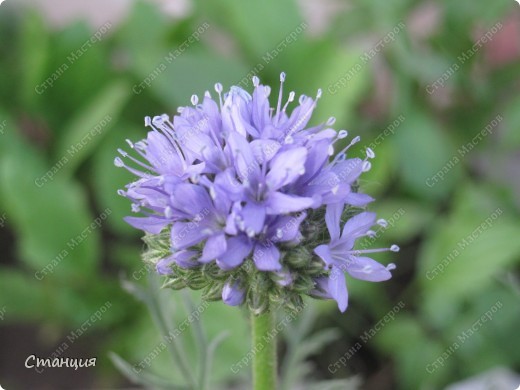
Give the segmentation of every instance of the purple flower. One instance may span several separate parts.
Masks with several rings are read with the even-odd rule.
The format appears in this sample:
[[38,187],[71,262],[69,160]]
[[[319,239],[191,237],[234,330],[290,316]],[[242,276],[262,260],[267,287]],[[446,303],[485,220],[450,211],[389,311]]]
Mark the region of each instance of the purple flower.
[[[291,112],[287,109],[296,99],[295,92],[290,92],[287,101],[282,102],[285,73],[281,73],[277,105],[271,108],[269,101],[271,87],[262,85],[257,77],[253,78],[254,92],[250,93],[233,85],[226,94],[221,84],[215,84],[216,100],[207,91],[200,102],[198,96],[192,96],[190,107],[181,107],[173,118],[165,114],[145,119],[145,126],[151,129],[145,139],[135,143],[127,141],[135,156],[120,149],[114,165],[128,169],[137,179],[118,192],[132,202],[132,211],[140,215],[125,217],[126,222],[152,236],[169,237],[169,243],[161,242],[161,248],[170,248],[170,253],[154,260],[158,272],[174,279],[179,271],[197,287],[203,286],[208,275],[219,275],[208,284],[221,286],[223,302],[233,305],[241,303],[251,278],[259,273],[272,272],[271,280],[276,281],[273,296],[279,298],[286,294],[299,294],[290,290],[295,286],[301,291],[303,283],[316,279],[319,288],[327,278],[327,292],[340,303],[340,309],[346,308],[346,287],[337,275],[345,271],[356,277],[372,281],[390,277],[387,269],[353,250],[354,240],[366,233],[373,218],[371,213],[362,213],[347,222],[340,238],[339,231],[339,218],[344,207],[363,207],[373,200],[370,196],[356,192],[353,188],[360,175],[370,169],[371,150],[367,149],[365,158],[347,158],[347,150],[360,140],[357,136],[331,160],[336,143],[343,143],[348,134],[345,130],[334,131],[334,118],[315,126],[307,126],[321,94],[319,89],[314,99],[302,94]],[[316,247],[302,235],[301,226],[311,211],[326,207],[331,243]],[[291,268],[284,258],[296,245],[303,245],[307,254],[315,250],[325,266]],[[240,277],[241,283],[223,283],[221,275],[243,272],[242,266],[247,262],[257,269]],[[297,278],[304,272],[316,272],[302,281]],[[320,261],[310,255],[306,261]]]
[[363,256],[363,254],[387,251],[397,252],[399,248],[395,245],[389,248],[362,250],[354,250],[354,244],[358,238],[371,235],[373,233],[370,229],[376,222],[376,213],[363,212],[349,219],[344,225],[343,229],[340,234],[340,222],[344,206],[337,204],[327,206],[326,215],[326,222],[330,237],[330,242],[317,247],[313,250],[324,262],[330,270],[330,274],[327,279],[322,278],[318,282],[318,286],[332,298],[337,301],[339,309],[344,313],[348,304],[348,294],[344,275],[345,271],[351,276],[358,279],[375,282],[387,280],[391,278],[390,270],[395,269],[395,264],[390,264],[385,267],[371,258]]
[[238,281],[230,281],[225,284],[222,291],[222,300],[228,305],[233,306],[237,306],[243,303],[245,296],[245,291]]

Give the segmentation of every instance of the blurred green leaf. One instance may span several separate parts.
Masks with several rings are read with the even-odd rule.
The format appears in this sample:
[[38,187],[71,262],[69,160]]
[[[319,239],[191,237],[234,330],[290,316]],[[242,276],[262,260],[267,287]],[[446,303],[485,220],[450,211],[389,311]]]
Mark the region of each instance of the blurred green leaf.
[[139,371],[130,364],[123,359],[118,355],[110,351],[109,356],[114,364],[128,379],[134,383],[140,384],[149,387],[160,389],[177,390],[181,390],[188,389],[188,387],[178,386],[173,384],[168,380],[159,377],[146,371]]
[[[117,194],[117,190],[123,188],[128,184],[135,180],[135,176],[130,173],[125,169],[114,166],[114,159],[118,154],[117,152],[118,148],[129,149],[125,139],[129,139],[135,142],[146,137],[146,133],[144,129],[140,129],[137,125],[129,124],[121,121],[108,131],[103,141],[97,149],[93,157],[92,164],[93,173],[92,178],[95,191],[95,196],[101,209],[109,208],[112,212],[111,218],[107,220],[107,225],[119,234],[138,235],[138,231],[123,221],[123,218],[131,214],[131,204],[129,200]],[[131,154],[133,150],[126,150]]]
[[[212,90],[215,83],[220,82],[227,87],[236,84],[238,75],[246,75],[248,71],[246,67],[238,61],[223,57],[209,51],[197,50],[190,48],[190,52],[186,52],[170,63],[163,56],[157,60],[165,67],[157,77],[150,78],[150,88],[142,84],[137,90],[141,92],[149,88],[151,93],[173,112],[177,105],[186,105],[193,94],[201,96],[207,90]],[[140,66],[136,71],[141,79],[140,83],[152,73],[157,63],[153,63],[148,66]]]
[[131,13],[115,34],[115,38],[120,47],[119,55],[129,62],[130,68],[149,68],[148,71],[152,71],[152,68],[156,66],[167,47],[166,38],[168,30],[170,24],[165,17],[154,4],[142,1],[138,1],[132,9]]
[[237,2],[233,0],[216,0],[211,2],[201,1],[196,2],[200,10],[204,10],[211,19],[210,24],[214,21],[230,31],[234,37],[238,40],[252,61],[258,60],[270,50],[275,50],[278,44],[283,41],[286,37],[302,23],[296,3],[292,0],[284,1],[268,0],[261,3],[251,1],[243,2]]
[[272,70],[278,73],[282,70],[286,71],[288,76],[288,86],[292,86],[295,91],[314,97],[318,88],[322,89],[322,96],[313,115],[313,122],[323,123],[331,116],[335,117],[337,121],[335,128],[346,127],[350,130],[353,126],[353,114],[362,94],[367,90],[371,67],[361,61],[359,52],[351,50],[344,50],[331,41],[316,41],[300,46],[290,46],[280,54],[280,61],[273,64],[280,66]]
[[520,110],[517,108],[520,107],[520,96],[516,96],[507,103],[503,110],[504,123],[500,130],[500,151],[502,152],[504,149],[517,151],[520,144]]
[[435,212],[429,204],[417,202],[412,200],[401,198],[391,198],[393,199],[377,201],[370,205],[370,210],[376,212],[379,218],[385,218],[389,225],[386,229],[381,229],[381,237],[386,241],[399,241],[412,239],[430,226],[435,217]]
[[23,22],[21,27],[20,42],[18,49],[19,62],[20,66],[19,70],[21,83],[20,88],[20,101],[25,108],[34,110],[37,103],[36,100],[38,96],[35,91],[35,87],[37,86],[44,75],[49,56],[49,33],[45,24],[40,15],[34,10],[28,10],[24,13]]
[[[42,320],[45,315],[45,308],[47,308],[47,298],[43,286],[31,275],[27,275],[18,270],[12,269],[5,267],[0,267],[0,309],[4,314],[3,319],[9,323],[13,323],[20,320],[27,321],[33,321]],[[35,308],[40,308],[43,310],[35,310]]]
[[20,257],[32,270],[42,272],[43,267],[48,267],[46,272],[71,280],[82,280],[96,269],[99,258],[99,230],[97,225],[91,226],[94,219],[88,211],[87,200],[83,190],[77,183],[57,178],[52,176],[53,168],[49,169],[44,163],[39,153],[30,146],[21,141],[13,138],[10,147],[2,157],[2,163],[0,167],[0,195],[4,200],[10,223],[18,234],[18,246]]
[[424,310],[436,324],[445,324],[450,321],[438,311],[439,305],[455,305],[469,294],[477,293],[492,282],[492,278],[516,263],[520,257],[520,241],[515,239],[520,233],[520,224],[511,218],[499,203],[486,196],[482,189],[472,186],[466,186],[461,189],[457,195],[455,208],[449,217],[439,219],[421,250],[419,261],[419,280],[424,290]]
[[[378,145],[375,145],[376,158],[371,161],[371,169],[362,176],[359,181],[360,185],[360,192],[366,193],[377,199],[395,180],[395,176],[397,157],[394,149],[389,142],[382,142]],[[375,137],[365,135],[361,138],[364,143],[363,150],[356,148],[352,155],[362,156],[366,153],[364,149],[372,144],[379,135],[378,133]],[[378,201],[371,205],[370,207],[377,206]]]
[[[417,321],[409,315],[401,312],[398,317],[391,322],[385,325],[374,337],[375,342],[386,354],[390,355],[396,360],[397,366],[399,388],[410,389],[437,388],[435,385],[447,378],[453,366],[448,364],[440,369],[434,370],[431,365],[444,351],[443,347],[437,342],[428,337]],[[426,371],[428,366],[430,366],[430,371]]]
[[[460,173],[462,157],[456,155],[453,147],[440,127],[432,117],[422,112],[420,108],[415,107],[413,112],[406,114],[406,120],[401,125],[392,139],[397,148],[397,154],[400,159],[400,169],[404,186],[415,194],[433,200],[447,195],[456,183]],[[439,178],[439,172],[444,174],[443,179]]]
[[68,163],[64,165],[62,170],[64,174],[70,174],[83,160],[87,158],[101,141],[104,135],[110,128],[116,124],[123,108],[130,96],[130,89],[127,83],[122,81],[116,81],[107,86],[90,104],[82,109],[69,123],[65,128],[64,134],[58,141],[54,156],[59,161],[65,158],[68,159]]

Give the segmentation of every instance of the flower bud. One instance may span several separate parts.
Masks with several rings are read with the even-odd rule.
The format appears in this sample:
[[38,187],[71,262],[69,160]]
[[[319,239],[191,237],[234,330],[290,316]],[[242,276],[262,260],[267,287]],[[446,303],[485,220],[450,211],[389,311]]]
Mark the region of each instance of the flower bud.
[[241,305],[244,301],[245,296],[245,292],[239,281],[231,280],[225,284],[222,293],[222,300],[228,305],[232,306],[236,306]]

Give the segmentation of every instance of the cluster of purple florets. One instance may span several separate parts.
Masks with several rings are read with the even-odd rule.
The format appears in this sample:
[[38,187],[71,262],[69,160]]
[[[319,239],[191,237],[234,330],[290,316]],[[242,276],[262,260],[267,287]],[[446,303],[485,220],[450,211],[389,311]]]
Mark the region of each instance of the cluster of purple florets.
[[129,224],[146,232],[150,243],[156,236],[164,250],[151,259],[160,274],[168,275],[176,287],[204,288],[211,299],[222,298],[227,304],[238,305],[247,300],[250,306],[257,306],[258,294],[273,300],[275,296],[290,300],[303,294],[335,299],[341,312],[346,309],[348,297],[344,274],[363,280],[380,281],[389,279],[393,263],[385,267],[363,254],[385,250],[398,251],[396,246],[387,249],[357,250],[353,248],[357,239],[375,234],[370,227],[386,223],[363,209],[373,198],[357,191],[356,182],[361,174],[370,169],[373,150],[366,148],[366,158],[347,158],[347,149],[360,140],[358,136],[333,157],[336,143],[343,144],[348,132],[332,130],[333,118],[320,125],[307,127],[322,91],[314,98],[301,95],[296,106],[289,115],[287,108],[295,99],[295,93],[291,91],[285,105],[282,100],[285,76],[282,72],[277,106],[272,109],[268,99],[272,88],[260,84],[258,77],[253,78],[254,90],[252,95],[237,86],[224,93],[221,84],[215,84],[216,100],[207,91],[200,102],[197,96],[191,98],[192,107],[182,107],[172,119],[167,115],[146,118],[145,125],[151,129],[146,139],[129,145],[141,158],[136,158],[121,150],[114,164],[124,167],[137,176],[136,180],[119,193],[132,201],[132,210],[142,216],[125,218]]

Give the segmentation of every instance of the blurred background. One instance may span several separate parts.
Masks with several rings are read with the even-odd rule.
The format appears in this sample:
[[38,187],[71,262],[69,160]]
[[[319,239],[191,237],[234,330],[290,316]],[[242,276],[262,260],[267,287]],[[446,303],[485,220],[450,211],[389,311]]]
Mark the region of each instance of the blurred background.
[[[113,351],[137,367],[174,380],[179,377],[166,352],[157,347],[160,339],[145,306],[122,288],[122,280],[145,286],[148,272],[139,258],[143,247],[139,232],[121,221],[130,211],[129,202],[115,193],[133,178],[113,165],[114,156],[127,138],[136,141],[145,137],[143,116],[177,112],[176,107],[189,104],[190,95],[212,90],[215,82],[251,89],[251,77],[257,75],[276,90],[280,71],[287,72],[287,88],[313,97],[319,87],[324,93],[312,120],[316,124],[336,116],[336,128],[363,137],[353,155],[361,155],[369,145],[376,152],[372,170],[361,177],[363,190],[378,199],[370,208],[389,221],[366,246],[377,247],[399,244],[401,253],[377,256],[378,261],[397,263],[392,280],[378,285],[349,279],[350,307],[341,315],[333,302],[309,301],[307,313],[290,322],[279,337],[284,389],[307,389],[305,383],[352,378],[336,388],[387,389],[514,389],[520,381],[520,278],[520,7],[514,0],[425,0],[189,1],[5,1],[0,8],[0,384],[6,389],[108,389],[141,388],[121,375],[107,355]],[[210,338],[227,329],[231,334],[217,349],[211,372],[211,389],[248,388],[250,367],[237,368],[250,349],[247,314],[219,302],[204,307],[200,322]],[[31,355],[98,359],[95,367],[78,369],[49,368],[40,373],[25,367],[26,358]],[[188,311],[180,301],[181,294],[164,291],[177,324],[184,320]],[[193,343],[188,330],[180,335],[193,362]]]

